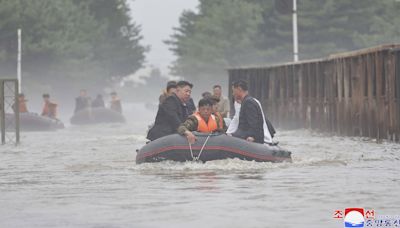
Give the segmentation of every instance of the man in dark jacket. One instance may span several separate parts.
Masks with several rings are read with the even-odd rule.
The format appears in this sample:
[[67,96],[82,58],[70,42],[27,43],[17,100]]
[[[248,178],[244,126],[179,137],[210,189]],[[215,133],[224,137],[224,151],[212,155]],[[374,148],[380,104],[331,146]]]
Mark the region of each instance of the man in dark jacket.
[[190,99],[186,102],[185,103],[187,107],[189,113],[187,114],[192,115],[195,111],[196,113],[196,107],[192,98],[188,98]]
[[264,121],[262,112],[260,106],[255,99],[248,95],[248,87],[246,82],[242,80],[234,82],[232,88],[235,99],[241,101],[241,107],[239,115],[239,120],[238,129],[232,135],[232,136],[244,139],[251,142],[254,142],[264,144],[264,131],[263,127]]
[[186,103],[190,98],[191,92],[193,85],[186,81],[179,81],[177,84],[177,88],[174,94],[166,98],[164,102],[161,104],[159,106],[154,125],[148,132],[147,139],[151,140],[155,140],[164,136],[176,133],[179,125],[185,121],[189,115],[189,111],[187,107]]
[[80,92],[80,96],[75,99],[75,108],[74,113],[76,113],[82,110],[86,109],[90,107],[90,97],[87,96],[87,91],[84,89],[83,88]]
[[100,94],[99,93],[93,101],[91,105],[92,108],[100,108],[98,107],[104,108],[105,106],[104,99],[103,101],[103,96]]

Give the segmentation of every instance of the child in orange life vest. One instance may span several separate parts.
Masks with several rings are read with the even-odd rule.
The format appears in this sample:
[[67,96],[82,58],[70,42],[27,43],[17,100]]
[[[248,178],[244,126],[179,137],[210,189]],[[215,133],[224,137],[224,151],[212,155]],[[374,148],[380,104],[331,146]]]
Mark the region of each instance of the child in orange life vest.
[[50,95],[48,94],[43,94],[44,105],[41,116],[46,116],[53,119],[56,119],[57,111],[57,104],[55,103],[50,102]]
[[210,99],[204,98],[199,101],[198,108],[199,111],[188,117],[186,121],[180,125],[178,129],[178,133],[187,137],[189,143],[193,144],[196,140],[196,136],[191,132],[194,131],[200,132],[204,133],[224,132],[223,126],[220,125],[220,119],[216,116],[212,114],[212,107],[213,105]]
[[[25,99],[25,95],[22,93],[21,92],[18,96],[18,103],[19,113],[28,113],[27,105],[26,104],[27,100]],[[16,111],[16,104],[14,104],[16,103],[12,104],[12,109],[13,109],[15,113]]]
[[213,105],[212,108],[212,114],[214,114],[219,119],[220,123],[219,123],[222,127],[224,130],[225,133],[227,129],[227,127],[225,123],[224,119],[220,112],[218,112],[218,107],[220,99],[219,98],[215,96],[208,97],[211,101]]
[[110,93],[111,96],[110,109],[120,113],[122,113],[122,107],[120,98],[118,97],[116,92],[114,92]]
[[27,113],[28,111],[26,103],[28,101],[25,99],[25,95],[22,93],[20,93],[18,97],[19,101],[19,112],[22,113]]

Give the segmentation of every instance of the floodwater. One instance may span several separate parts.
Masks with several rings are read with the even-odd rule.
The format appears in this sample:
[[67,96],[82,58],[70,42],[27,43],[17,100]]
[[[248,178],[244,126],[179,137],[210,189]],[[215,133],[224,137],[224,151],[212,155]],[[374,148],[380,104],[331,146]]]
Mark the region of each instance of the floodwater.
[[204,164],[191,162],[183,163],[166,162],[155,164],[135,165],[136,150],[144,144],[146,127],[154,113],[135,107],[142,118],[130,116],[132,120],[126,125],[113,124],[92,126],[71,126],[56,132],[23,132],[20,146],[5,145],[0,147],[0,227],[207,227],[343,227],[343,220],[333,218],[334,211],[350,207],[361,207],[374,210],[379,215],[400,215],[400,184],[399,180],[400,166],[400,145],[388,142],[377,143],[373,140],[322,135],[303,130],[289,131],[280,131],[276,138],[282,146],[293,152],[293,163],[272,164],[233,160],[214,161]]

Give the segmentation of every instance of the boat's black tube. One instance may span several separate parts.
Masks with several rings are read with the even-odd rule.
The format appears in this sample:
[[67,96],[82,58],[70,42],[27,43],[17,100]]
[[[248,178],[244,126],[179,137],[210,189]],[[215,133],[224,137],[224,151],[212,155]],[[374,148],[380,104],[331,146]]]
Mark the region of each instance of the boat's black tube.
[[[212,160],[216,160],[230,158],[237,158],[245,160],[263,161],[276,162],[291,161],[291,153],[276,145],[272,146],[263,144],[254,143],[222,134],[211,134],[199,158],[203,162]],[[136,163],[150,162],[154,162],[166,160],[181,161],[187,161],[194,160],[199,154],[209,134],[196,133],[197,139],[196,143],[191,146],[193,153],[193,158],[190,149],[189,144],[186,138],[177,134],[166,136],[149,143],[137,151]]]

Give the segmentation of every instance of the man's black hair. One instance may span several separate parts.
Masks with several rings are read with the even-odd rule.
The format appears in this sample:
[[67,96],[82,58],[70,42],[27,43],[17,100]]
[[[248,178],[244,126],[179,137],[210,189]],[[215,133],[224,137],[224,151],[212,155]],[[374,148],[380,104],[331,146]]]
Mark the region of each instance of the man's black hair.
[[212,96],[208,98],[211,102],[213,105],[218,103],[220,100],[219,98],[215,96]]
[[219,85],[215,85],[214,84],[213,89],[217,88],[221,89],[223,88]]
[[205,106],[212,106],[213,104],[211,100],[207,98],[204,98],[200,100],[198,104],[199,108]]
[[238,80],[238,81],[233,82],[233,84],[232,84],[234,88],[240,88],[245,91],[248,91],[248,85],[246,81],[242,80]]
[[46,94],[43,94],[42,97],[45,98],[50,98],[50,96],[47,92]]
[[177,86],[177,85],[176,81],[168,81],[167,84],[166,90],[168,91],[172,88],[176,88]]
[[206,91],[207,92],[203,92],[202,95],[203,98],[208,98],[212,96],[212,94],[210,92]]
[[117,95],[117,93],[115,92],[111,92],[110,95]]
[[180,81],[177,83],[177,87],[183,88],[182,87],[188,86],[192,89],[193,88],[193,84],[192,84],[187,81]]

